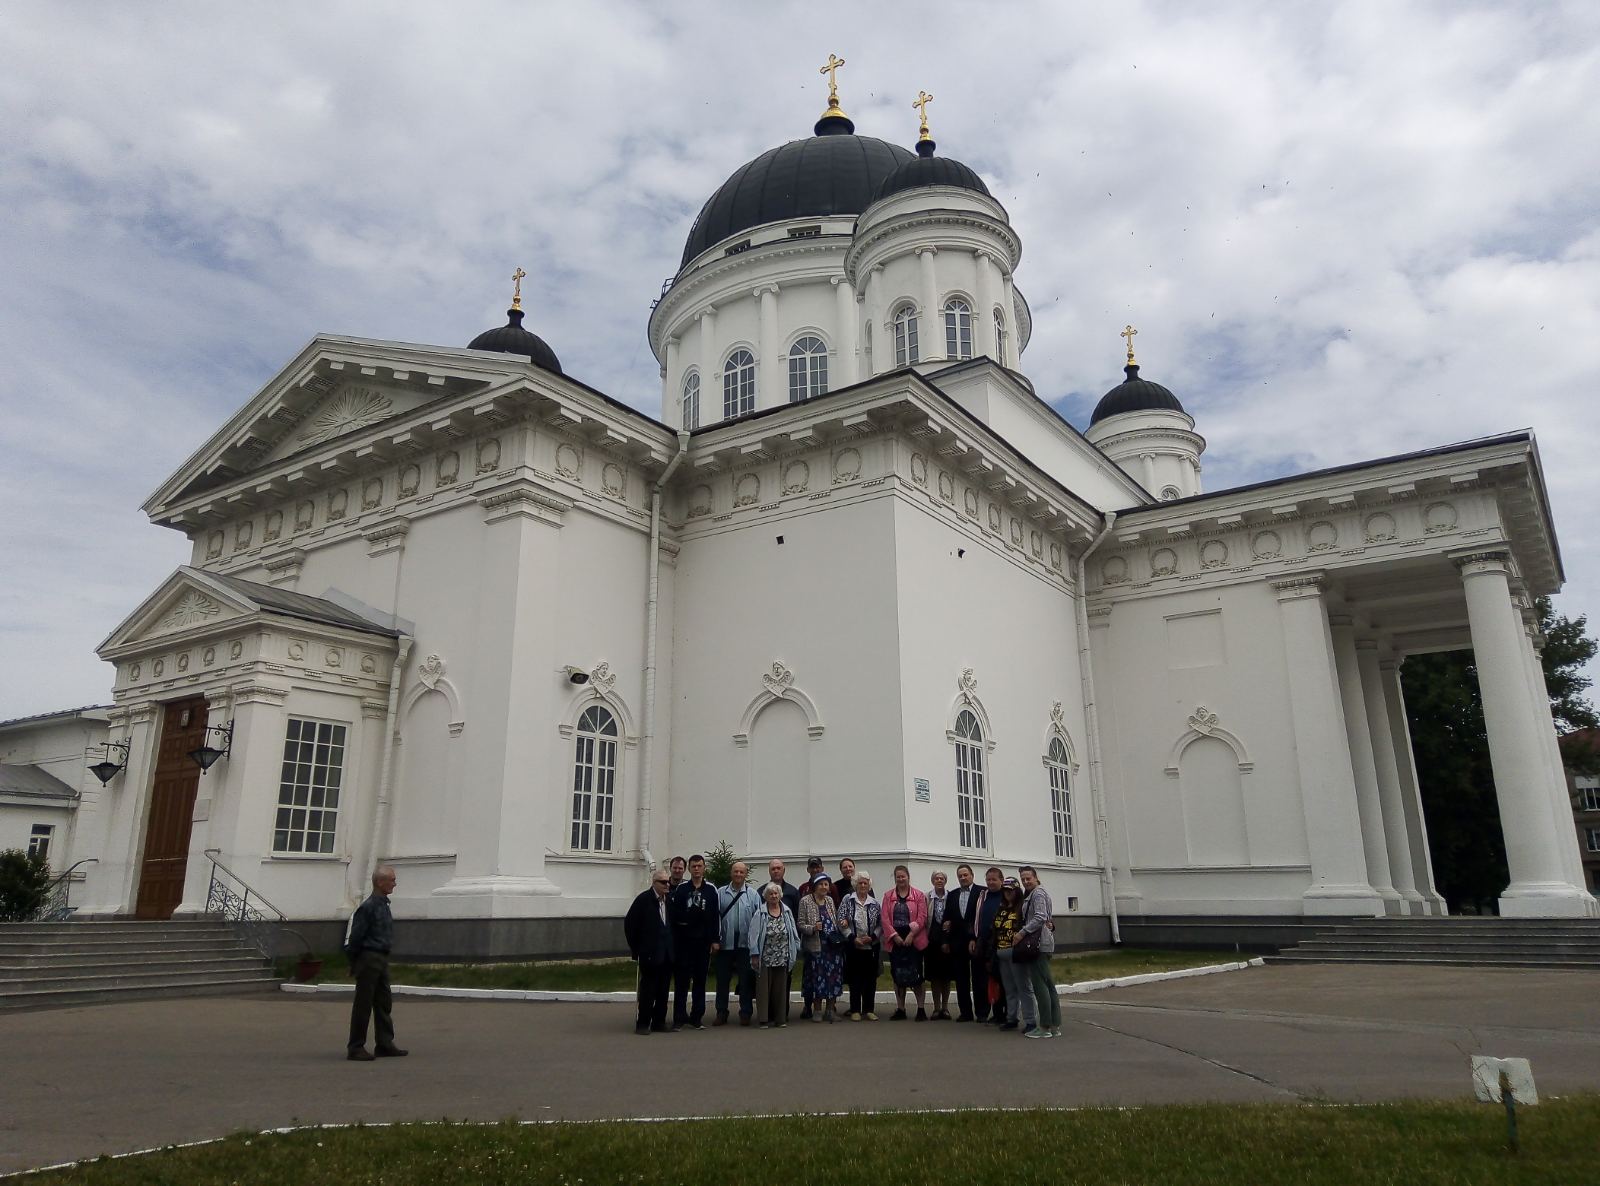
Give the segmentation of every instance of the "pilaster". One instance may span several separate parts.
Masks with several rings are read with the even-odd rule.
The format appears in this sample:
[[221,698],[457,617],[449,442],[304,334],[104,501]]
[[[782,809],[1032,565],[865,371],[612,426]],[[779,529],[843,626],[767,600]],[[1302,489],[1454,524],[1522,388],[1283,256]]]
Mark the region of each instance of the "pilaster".
[[837,333],[834,367],[836,374],[830,377],[829,389],[849,386],[858,381],[859,367],[857,335],[856,296],[846,277],[836,276],[830,279],[835,293]]
[[[997,269],[994,258],[990,253],[981,250],[974,252],[978,275],[978,298],[981,308],[974,313],[977,318],[976,332],[978,351],[1005,366],[1004,360],[999,358],[993,311],[999,305]],[[1006,321],[1008,326],[1012,318],[1007,313]]]
[[945,359],[945,342],[935,264],[936,248],[931,245],[917,248],[922,305],[919,353],[921,362]]
[[787,401],[787,386],[785,380],[785,362],[780,345],[778,303],[779,287],[769,283],[753,290],[759,301],[759,377],[756,404],[758,408],[779,406]]

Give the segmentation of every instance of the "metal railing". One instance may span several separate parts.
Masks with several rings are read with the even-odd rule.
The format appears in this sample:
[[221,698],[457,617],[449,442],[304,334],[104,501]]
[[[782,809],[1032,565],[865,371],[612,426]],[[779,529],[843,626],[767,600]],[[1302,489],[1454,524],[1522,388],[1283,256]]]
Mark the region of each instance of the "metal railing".
[[205,909],[206,914],[234,924],[246,940],[265,958],[272,959],[276,956],[274,939],[280,933],[296,936],[308,955],[311,951],[309,943],[300,933],[286,926],[287,915],[217,859],[221,849],[208,849],[204,852],[212,864]]
[[30,921],[47,922],[59,922],[68,919],[74,910],[70,903],[70,891],[74,873],[82,866],[98,862],[96,858],[86,858],[75,863],[51,881],[46,890],[45,900],[31,917]]

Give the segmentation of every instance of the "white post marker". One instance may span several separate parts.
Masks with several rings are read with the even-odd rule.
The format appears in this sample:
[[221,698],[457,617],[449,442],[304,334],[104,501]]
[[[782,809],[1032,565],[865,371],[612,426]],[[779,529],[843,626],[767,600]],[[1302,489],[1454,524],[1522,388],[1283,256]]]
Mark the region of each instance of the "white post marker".
[[1531,1106],[1539,1103],[1529,1061],[1521,1058],[1499,1058],[1475,1055],[1471,1057],[1472,1074],[1476,1099],[1481,1102],[1502,1104],[1506,1110],[1508,1143],[1512,1153],[1519,1150],[1515,1108],[1517,1102]]

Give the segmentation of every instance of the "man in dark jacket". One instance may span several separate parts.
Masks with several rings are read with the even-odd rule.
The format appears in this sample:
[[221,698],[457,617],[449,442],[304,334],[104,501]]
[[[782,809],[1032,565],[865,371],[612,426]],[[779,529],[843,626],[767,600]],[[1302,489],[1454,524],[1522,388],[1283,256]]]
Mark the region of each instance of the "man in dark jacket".
[[673,939],[667,904],[669,874],[662,870],[654,870],[651,887],[635,897],[624,919],[624,929],[631,956],[639,965],[636,1034],[668,1032],[666,1021],[668,998],[673,962]]
[[993,1020],[997,1025],[1005,1022],[1006,1012],[1003,986],[992,1006],[989,1000],[989,988],[991,980],[997,985],[1001,984],[995,955],[989,948],[993,924],[1003,902],[1002,891],[1004,876],[1000,869],[990,866],[986,871],[986,888],[972,898],[968,913],[970,934],[969,951],[973,959],[972,974],[975,1013],[978,1020]]
[[972,982],[973,963],[968,944],[972,937],[968,913],[981,892],[975,881],[972,866],[966,863],[957,865],[958,888],[951,892],[946,918],[949,924],[947,941],[950,948],[950,972],[955,981],[959,1008],[957,1022],[968,1022],[987,1016],[988,1007],[986,990],[983,994],[979,1013],[974,1013],[975,1000]]
[[[351,919],[344,947],[356,983],[347,1048],[347,1059],[354,1061],[371,1061],[376,1057],[403,1057],[409,1052],[395,1046],[391,1009],[392,999],[389,978],[389,960],[393,939],[393,921],[388,899],[396,885],[395,869],[382,865],[372,875],[373,892],[356,910]],[[374,1023],[376,1056],[365,1049],[369,1019]]]
[[673,931],[674,961],[674,997],[672,1029],[676,1030],[686,1026],[702,1030],[706,1004],[706,982],[710,957],[717,947],[720,938],[717,889],[704,878],[706,862],[702,855],[696,854],[688,860],[689,878],[672,890],[669,900],[669,917]]

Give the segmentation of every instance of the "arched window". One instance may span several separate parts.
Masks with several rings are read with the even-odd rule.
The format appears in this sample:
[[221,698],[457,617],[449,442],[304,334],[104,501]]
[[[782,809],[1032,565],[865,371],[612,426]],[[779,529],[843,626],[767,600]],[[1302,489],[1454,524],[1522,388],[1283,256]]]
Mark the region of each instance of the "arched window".
[[692,430],[699,426],[700,404],[700,377],[697,371],[691,371],[686,376],[683,383],[681,406],[682,416],[681,421],[683,429]]
[[1007,329],[1004,315],[1000,307],[996,306],[993,310],[993,318],[997,356],[997,360],[1004,366],[1007,356]]
[[987,850],[985,750],[981,725],[973,712],[963,709],[958,716],[955,725],[955,765],[960,846],[964,849]]
[[826,345],[821,339],[813,335],[808,335],[797,340],[789,351],[789,399],[791,403],[824,394],[828,389],[828,362]]
[[973,354],[972,313],[970,304],[963,298],[953,297],[944,305],[944,313],[946,344],[946,357],[952,359],[970,359]]
[[1061,737],[1052,737],[1046,759],[1050,791],[1052,827],[1056,858],[1068,860],[1074,859],[1074,837],[1070,785],[1070,757]]
[[606,853],[612,850],[618,732],[615,717],[601,705],[592,705],[582,712],[575,731],[575,752],[573,772],[573,799],[571,829],[571,849]]
[[726,361],[723,373],[723,416],[729,418],[755,411],[756,372],[754,358],[749,350],[741,348],[733,352]]
[[903,367],[920,361],[918,338],[918,320],[915,308],[910,305],[904,305],[895,314],[892,320],[896,366]]

